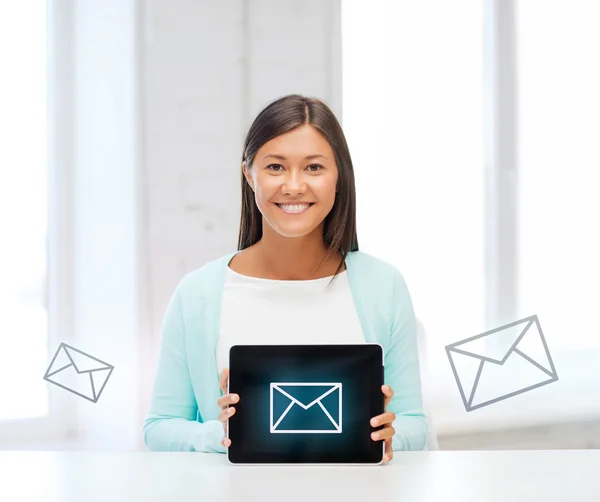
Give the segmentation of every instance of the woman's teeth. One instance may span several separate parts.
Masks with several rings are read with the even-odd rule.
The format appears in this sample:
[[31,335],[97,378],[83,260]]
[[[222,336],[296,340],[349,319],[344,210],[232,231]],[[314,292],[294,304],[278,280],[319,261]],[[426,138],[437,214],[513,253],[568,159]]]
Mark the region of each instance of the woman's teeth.
[[310,204],[300,204],[296,205],[286,204],[278,204],[278,205],[284,212],[289,213],[298,214],[303,212],[307,210],[310,206]]

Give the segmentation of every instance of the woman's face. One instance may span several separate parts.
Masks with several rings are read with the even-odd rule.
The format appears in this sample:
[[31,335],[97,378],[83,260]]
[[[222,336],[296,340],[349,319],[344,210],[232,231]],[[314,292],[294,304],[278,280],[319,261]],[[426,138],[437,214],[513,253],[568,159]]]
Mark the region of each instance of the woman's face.
[[325,138],[310,125],[303,125],[264,144],[257,152],[252,166],[249,171],[244,161],[243,166],[245,177],[255,193],[255,201],[264,219],[275,232],[286,237],[301,237],[309,234],[317,228],[322,233],[320,226],[333,207],[335,200],[338,172],[333,150]]

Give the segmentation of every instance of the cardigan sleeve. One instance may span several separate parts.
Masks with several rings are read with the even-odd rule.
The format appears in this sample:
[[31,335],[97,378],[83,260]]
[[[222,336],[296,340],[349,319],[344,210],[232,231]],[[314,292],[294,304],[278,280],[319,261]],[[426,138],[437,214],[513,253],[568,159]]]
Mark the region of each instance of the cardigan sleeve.
[[220,443],[224,433],[222,422],[215,420],[203,422],[199,413],[191,381],[186,348],[185,323],[181,305],[180,289],[179,285],[171,298],[163,320],[161,332],[161,344],[149,411],[144,421],[143,430],[144,443],[149,451],[177,451],[226,452],[225,447]]
[[422,402],[416,322],[412,301],[403,276],[399,271],[395,269],[393,281],[393,297],[390,340],[389,347],[385,354],[385,382],[394,390],[394,395],[388,406],[387,411],[394,411],[396,418],[392,425],[395,429],[395,434],[392,441],[392,450],[423,450],[426,444],[427,436],[427,423]]

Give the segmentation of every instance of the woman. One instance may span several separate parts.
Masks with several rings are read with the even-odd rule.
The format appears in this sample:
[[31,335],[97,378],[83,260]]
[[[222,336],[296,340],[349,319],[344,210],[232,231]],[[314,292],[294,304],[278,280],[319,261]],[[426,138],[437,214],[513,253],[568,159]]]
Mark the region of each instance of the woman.
[[257,116],[246,137],[242,161],[242,206],[238,249],[187,274],[178,285],[169,303],[162,327],[162,343],[149,413],[144,422],[144,441],[149,450],[225,452],[231,441],[223,434],[240,396],[226,393],[228,350],[234,344],[381,343],[385,354],[384,414],[371,418],[372,427],[385,426],[372,434],[373,441],[386,441],[384,463],[392,459],[394,450],[423,450],[428,430],[422,406],[415,318],[409,293],[401,273],[388,263],[358,251],[355,216],[356,206],[353,166],[342,128],[330,109],[322,101],[291,94],[273,102]]

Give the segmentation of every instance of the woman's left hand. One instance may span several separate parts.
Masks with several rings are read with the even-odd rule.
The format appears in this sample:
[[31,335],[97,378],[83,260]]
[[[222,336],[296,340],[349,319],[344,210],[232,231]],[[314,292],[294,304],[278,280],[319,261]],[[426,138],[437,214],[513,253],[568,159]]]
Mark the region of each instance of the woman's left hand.
[[392,389],[387,385],[382,385],[382,391],[384,395],[384,410],[386,410],[383,414],[372,418],[370,423],[374,428],[383,425],[385,426],[380,430],[376,431],[371,434],[372,439],[376,441],[385,440],[385,453],[383,457],[383,462],[388,462],[393,458],[392,443],[392,439],[395,433],[395,429],[391,426],[396,417],[394,412],[387,412],[387,407],[389,404],[394,394]]

